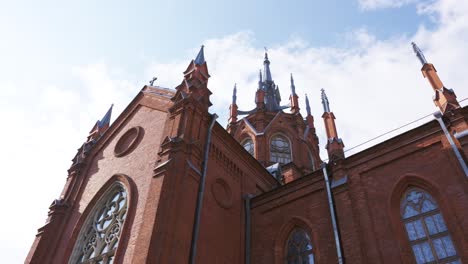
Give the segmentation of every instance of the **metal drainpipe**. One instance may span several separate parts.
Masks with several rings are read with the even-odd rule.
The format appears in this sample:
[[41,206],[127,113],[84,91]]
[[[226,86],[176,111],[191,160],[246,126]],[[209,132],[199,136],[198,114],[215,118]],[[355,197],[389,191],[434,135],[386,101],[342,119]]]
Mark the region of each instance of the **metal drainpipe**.
[[453,150],[464,172],[466,177],[468,177],[468,167],[455,143],[452,138],[443,120],[442,121],[442,116],[441,112],[436,112],[433,114],[435,118],[439,123],[443,131]]
[[339,231],[337,225],[335,208],[333,200],[332,195],[329,179],[326,167],[326,162],[322,163],[322,168],[324,176],[326,187],[329,206],[334,234],[337,253],[338,261],[339,264],[343,264],[345,262],[344,261],[341,250],[341,245]]
[[250,194],[248,194],[244,197],[245,213],[245,223],[246,227],[245,232],[245,264],[250,264],[250,260],[251,242],[251,218],[250,214],[251,210],[251,198],[254,197]]
[[197,200],[195,212],[195,219],[192,232],[192,236],[190,252],[189,261],[190,264],[195,264],[196,253],[197,247],[197,242],[199,234],[200,223],[202,204],[203,206],[203,200],[207,170],[208,159],[210,146],[211,141],[212,129],[218,117],[216,113],[211,115],[212,119],[208,129],[208,131],[204,151],[204,157],[201,175],[199,184]]

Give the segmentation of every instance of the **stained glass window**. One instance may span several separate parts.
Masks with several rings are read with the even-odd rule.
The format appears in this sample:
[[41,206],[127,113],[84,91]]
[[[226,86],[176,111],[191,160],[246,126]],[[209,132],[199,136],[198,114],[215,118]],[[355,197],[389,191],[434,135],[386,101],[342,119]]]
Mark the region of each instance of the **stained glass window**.
[[82,228],[71,258],[68,264],[113,264],[115,252],[119,243],[119,239],[126,216],[127,208],[127,194],[124,188],[119,184],[115,184],[98,202],[94,209],[89,215]]
[[302,229],[294,229],[291,233],[289,239],[288,239],[286,248],[287,252],[285,262],[287,264],[314,264],[314,260],[313,249],[310,238],[306,231]]
[[461,263],[454,246],[443,218],[437,204],[431,195],[420,189],[416,188],[410,188],[403,197],[401,204],[401,214],[410,243],[417,263]]
[[249,138],[243,141],[242,145],[253,157],[254,155],[254,145],[253,141]]
[[289,140],[285,137],[280,135],[276,135],[271,139],[270,150],[270,161],[274,162],[278,162],[282,164],[286,164],[290,162],[291,162],[291,150]]

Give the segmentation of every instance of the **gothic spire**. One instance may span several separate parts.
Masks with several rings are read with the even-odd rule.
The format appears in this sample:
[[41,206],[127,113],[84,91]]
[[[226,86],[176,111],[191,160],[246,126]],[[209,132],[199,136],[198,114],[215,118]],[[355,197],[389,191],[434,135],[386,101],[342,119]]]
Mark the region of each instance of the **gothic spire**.
[[322,102],[324,110],[324,112],[331,112],[330,109],[329,102],[326,94],[324,89],[321,89],[321,94]]
[[98,126],[101,130],[104,127],[108,127],[110,123],[111,116],[113,107],[113,104],[112,104],[102,119],[98,121]]
[[295,86],[293,76],[291,72],[291,95],[296,95]]
[[237,84],[235,84],[233,90],[232,100],[232,104],[236,104],[237,94]]
[[414,51],[416,55],[420,61],[422,65],[426,64],[427,62],[423,53],[420,49],[416,44],[416,43],[413,42],[411,43]]
[[265,49],[264,67],[264,73],[263,71],[264,77],[265,78],[263,78],[265,82],[273,82],[270,69],[269,64],[270,66],[270,62],[268,58],[267,50]]
[[442,82],[437,73],[437,71],[432,63],[428,63],[425,58],[424,55],[417,45],[413,41],[412,44],[413,49],[423,66],[421,70],[425,78],[427,78],[435,93],[433,101],[443,114],[454,109],[460,108],[459,102],[457,101],[457,97],[455,93],[452,89],[447,89]]
[[308,97],[306,93],[305,95],[305,99],[306,107],[307,114],[308,116],[311,115],[311,110]]
[[203,65],[201,64],[205,63],[204,52],[204,45],[202,45],[200,50],[197,56],[194,61],[196,65]]
[[259,76],[258,89],[262,89],[263,84],[262,75],[262,71],[260,68],[259,72]]

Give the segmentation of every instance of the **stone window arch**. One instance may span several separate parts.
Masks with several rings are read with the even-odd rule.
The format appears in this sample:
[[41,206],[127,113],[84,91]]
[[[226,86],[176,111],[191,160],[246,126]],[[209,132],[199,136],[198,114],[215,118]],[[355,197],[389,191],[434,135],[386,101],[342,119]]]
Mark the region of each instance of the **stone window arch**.
[[277,134],[273,136],[272,135],[270,142],[270,161],[273,162],[277,162],[281,164],[286,164],[292,161],[292,157],[291,144],[289,139],[285,136],[281,134]]
[[286,248],[285,261],[284,263],[289,264],[294,264],[298,263],[303,264],[315,264],[314,260],[313,247],[311,241],[310,236],[304,229],[300,228],[294,228],[290,234],[286,244]]
[[254,156],[254,144],[253,140],[249,137],[248,137],[244,139],[241,144],[244,148],[248,152],[253,156]]
[[449,233],[443,217],[440,211],[437,203],[430,194],[419,188],[414,187],[410,187],[402,196],[400,207],[401,218],[404,224],[405,228],[416,262],[417,263],[461,263]]
[[128,194],[125,188],[120,182],[116,182],[104,193],[88,215],[81,229],[71,257],[68,264],[110,264],[114,262],[115,255],[120,239],[120,237],[127,214]]

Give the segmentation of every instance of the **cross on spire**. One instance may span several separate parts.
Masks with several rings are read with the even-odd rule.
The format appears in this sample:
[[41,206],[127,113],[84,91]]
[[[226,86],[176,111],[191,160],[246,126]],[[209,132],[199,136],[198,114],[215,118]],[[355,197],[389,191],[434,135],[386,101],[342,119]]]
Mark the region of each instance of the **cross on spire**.
[[158,79],[157,77],[153,77],[152,80],[149,81],[150,85],[153,86],[154,86],[154,82]]

